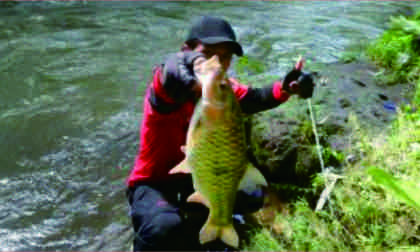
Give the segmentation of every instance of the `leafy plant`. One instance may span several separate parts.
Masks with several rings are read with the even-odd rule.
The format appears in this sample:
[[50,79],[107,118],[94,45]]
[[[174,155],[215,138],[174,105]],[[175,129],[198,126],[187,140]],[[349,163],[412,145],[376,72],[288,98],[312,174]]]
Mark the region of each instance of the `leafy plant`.
[[420,187],[416,186],[414,182],[404,181],[396,178],[390,174],[385,171],[372,166],[366,171],[374,178],[375,182],[381,185],[388,191],[394,195],[397,199],[410,205],[420,210]]
[[391,18],[391,29],[387,31],[374,43],[367,48],[367,53],[369,57],[381,67],[384,68],[378,74],[379,80],[387,83],[406,82],[411,82],[419,78],[420,63],[418,55],[418,50],[415,46],[415,42],[420,35],[420,21],[413,18],[411,20],[404,17],[399,17],[397,18]]

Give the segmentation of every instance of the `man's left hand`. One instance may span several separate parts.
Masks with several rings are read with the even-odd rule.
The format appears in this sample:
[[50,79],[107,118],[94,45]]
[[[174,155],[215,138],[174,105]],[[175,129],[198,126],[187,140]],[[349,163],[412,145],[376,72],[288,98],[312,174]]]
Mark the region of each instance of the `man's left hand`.
[[283,89],[291,94],[298,94],[302,98],[306,99],[312,97],[315,85],[312,74],[307,72],[302,71],[304,63],[304,59],[300,58],[296,64],[293,70],[288,73],[285,77],[283,81]]

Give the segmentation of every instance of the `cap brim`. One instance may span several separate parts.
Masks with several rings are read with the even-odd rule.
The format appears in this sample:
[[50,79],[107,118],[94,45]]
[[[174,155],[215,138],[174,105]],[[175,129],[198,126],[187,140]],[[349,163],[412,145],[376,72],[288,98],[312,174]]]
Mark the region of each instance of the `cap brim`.
[[239,56],[243,56],[243,50],[240,44],[237,42],[233,40],[229,39],[225,37],[207,37],[209,38],[205,38],[199,39],[205,44],[215,44],[219,43],[228,42],[232,44],[234,53]]

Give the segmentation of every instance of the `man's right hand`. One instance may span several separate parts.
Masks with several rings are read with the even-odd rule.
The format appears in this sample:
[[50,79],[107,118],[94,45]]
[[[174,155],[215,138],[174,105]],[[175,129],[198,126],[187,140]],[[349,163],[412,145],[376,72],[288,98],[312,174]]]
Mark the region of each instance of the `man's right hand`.
[[187,51],[185,52],[180,52],[176,53],[177,59],[176,65],[179,78],[183,83],[187,84],[194,80],[196,80],[196,77],[194,73],[194,64],[198,58],[204,58],[204,56],[202,53],[191,51]]
[[[193,95],[197,97],[201,96],[201,87],[194,73],[194,62],[198,59],[205,56],[201,53],[192,51],[186,51],[184,52],[179,52],[170,56],[166,61],[164,65],[164,70],[162,74],[161,79],[163,85],[170,93],[175,94],[176,97],[184,97],[189,96],[188,93]],[[184,100],[183,98],[180,100]]]

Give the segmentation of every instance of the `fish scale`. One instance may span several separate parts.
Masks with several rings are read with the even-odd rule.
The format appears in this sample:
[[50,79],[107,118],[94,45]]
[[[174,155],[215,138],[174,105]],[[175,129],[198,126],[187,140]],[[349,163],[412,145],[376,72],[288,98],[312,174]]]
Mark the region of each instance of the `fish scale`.
[[[231,218],[231,211],[226,211],[226,209],[233,209],[234,198],[237,190],[232,190],[232,187],[236,188],[245,169],[246,157],[245,158],[244,130],[238,115],[237,120],[225,120],[221,122],[211,130],[203,130],[201,137],[197,142],[196,145],[189,158],[196,173],[195,177],[200,181],[200,189],[205,194],[212,194],[213,198],[209,199],[211,204],[224,207],[216,207],[213,214],[215,218],[221,225],[229,222]],[[239,167],[241,170],[233,169],[230,167]],[[231,192],[227,198],[225,192]],[[206,193],[203,188],[208,188]]]
[[216,55],[200,65],[196,72],[202,85],[203,92],[202,99],[197,105],[190,123],[185,148],[186,158],[169,173],[186,172],[191,172],[196,192],[189,197],[188,201],[202,203],[209,207],[209,217],[200,232],[200,242],[204,243],[219,239],[233,247],[239,247],[239,238],[233,226],[232,214],[236,196],[239,186],[266,185],[266,181],[259,171],[247,165],[245,131],[242,119],[243,117],[239,103],[230,85],[222,82],[217,74],[220,68]]

